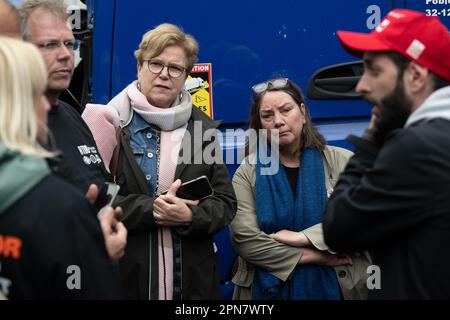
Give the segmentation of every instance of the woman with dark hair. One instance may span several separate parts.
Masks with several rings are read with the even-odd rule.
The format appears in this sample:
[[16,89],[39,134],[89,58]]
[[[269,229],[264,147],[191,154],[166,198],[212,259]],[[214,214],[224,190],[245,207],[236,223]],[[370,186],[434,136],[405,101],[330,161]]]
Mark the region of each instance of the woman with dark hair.
[[[325,203],[332,191],[339,174],[344,168],[352,152],[341,148],[327,146],[324,138],[313,125],[301,91],[293,82],[285,78],[278,78],[253,86],[253,93],[249,124],[249,129],[259,130],[262,134],[256,144],[256,149],[251,150],[234,175],[233,182],[238,201],[238,211],[230,226],[233,244],[239,255],[237,272],[233,279],[235,286],[234,299],[364,299],[367,293],[366,282],[366,269],[371,259],[366,253],[353,255],[333,253],[329,251],[323,239],[321,221]],[[267,174],[266,162],[261,157],[265,144],[272,160],[279,161],[278,169]]]

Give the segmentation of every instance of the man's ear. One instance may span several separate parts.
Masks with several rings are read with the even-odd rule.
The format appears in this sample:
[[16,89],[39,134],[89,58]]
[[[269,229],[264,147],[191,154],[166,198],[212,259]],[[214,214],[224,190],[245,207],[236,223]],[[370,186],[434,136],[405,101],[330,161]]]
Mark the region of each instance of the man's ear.
[[408,66],[406,74],[405,72],[406,80],[408,82],[410,89],[412,93],[416,93],[423,90],[426,87],[429,80],[430,71],[427,68],[420,65],[414,62],[411,62]]

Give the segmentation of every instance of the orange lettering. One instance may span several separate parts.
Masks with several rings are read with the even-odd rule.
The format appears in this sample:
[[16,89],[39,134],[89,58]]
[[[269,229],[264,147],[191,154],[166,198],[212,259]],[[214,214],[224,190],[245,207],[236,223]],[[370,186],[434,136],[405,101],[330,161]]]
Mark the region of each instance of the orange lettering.
[[22,241],[19,238],[11,236],[4,236],[0,235],[0,255],[2,255],[7,258],[19,259],[21,256]]

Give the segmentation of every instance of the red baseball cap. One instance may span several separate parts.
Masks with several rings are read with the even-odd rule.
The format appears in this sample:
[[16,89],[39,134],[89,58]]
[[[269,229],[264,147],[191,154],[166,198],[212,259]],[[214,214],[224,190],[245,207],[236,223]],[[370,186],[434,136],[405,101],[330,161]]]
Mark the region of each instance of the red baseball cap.
[[450,81],[450,35],[448,30],[440,21],[436,16],[427,16],[420,12],[404,9],[395,9],[390,11],[377,28],[368,34],[345,31],[337,31],[338,37],[344,47],[349,53],[358,57],[362,57],[365,51],[395,51],[416,62],[420,65],[427,68],[436,74]]

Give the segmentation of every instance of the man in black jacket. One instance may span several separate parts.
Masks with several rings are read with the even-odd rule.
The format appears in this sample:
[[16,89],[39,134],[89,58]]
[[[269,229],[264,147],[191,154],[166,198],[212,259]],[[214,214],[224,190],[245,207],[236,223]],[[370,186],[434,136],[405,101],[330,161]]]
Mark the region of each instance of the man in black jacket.
[[326,207],[323,223],[325,240],[332,250],[343,252],[351,252],[368,249],[372,255],[374,267],[369,270],[369,299],[450,299],[449,255],[445,252],[450,243],[450,61],[450,38],[447,28],[435,17],[429,17],[414,11],[397,9],[390,12],[377,28],[369,34],[338,31],[338,36],[344,47],[351,53],[364,59],[365,71],[356,88],[374,106],[371,124],[361,139],[350,135],[349,139],[356,147],[355,154],[342,174]]
[[[74,71],[74,51],[76,47],[76,42],[70,24],[66,6],[59,0],[26,0],[19,7],[19,13],[22,20],[23,38],[37,46],[41,52],[48,71],[48,79],[46,95],[51,105],[51,109],[48,115],[49,140],[55,144],[62,154],[61,158],[54,167],[56,174],[76,187],[82,192],[86,193],[91,202],[96,198],[96,188],[91,184],[94,184],[100,189],[110,177],[98,152],[96,144],[90,130],[73,107],[59,100],[60,94],[68,88]],[[117,261],[124,253],[127,233],[125,227],[113,217],[102,215],[101,220],[108,252],[113,261]],[[120,209],[116,209],[116,214],[120,215]]]
[[89,129],[80,116],[73,107],[59,99],[60,95],[69,87],[74,71],[74,52],[77,46],[68,18],[67,8],[61,1],[49,0],[27,0],[19,6],[19,11],[23,24],[23,39],[36,45],[42,53],[48,72],[48,79],[46,95],[52,107],[48,119],[48,124],[52,141],[58,149],[62,151],[61,160],[58,164],[57,174],[80,189],[83,193],[87,192],[90,185],[94,183],[99,187],[110,178],[99,155],[95,142]]

